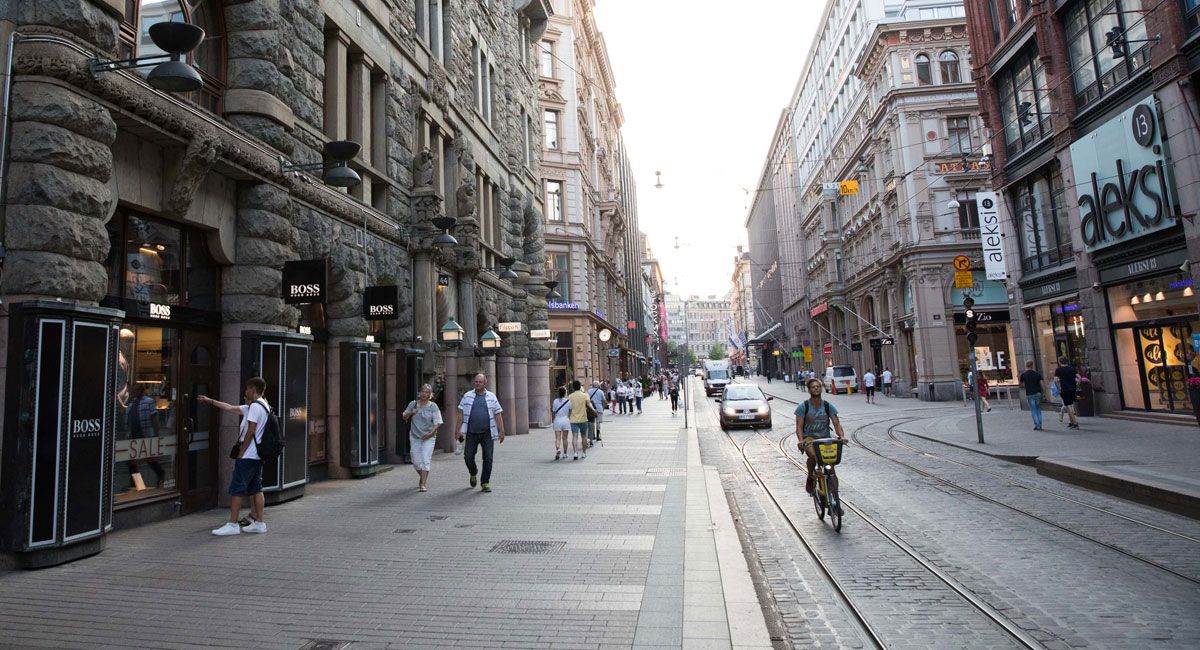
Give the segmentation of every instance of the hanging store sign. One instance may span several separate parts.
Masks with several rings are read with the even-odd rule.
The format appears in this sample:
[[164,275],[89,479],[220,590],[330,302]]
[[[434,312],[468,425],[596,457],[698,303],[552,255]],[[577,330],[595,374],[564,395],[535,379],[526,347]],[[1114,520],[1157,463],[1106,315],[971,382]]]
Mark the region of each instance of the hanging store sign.
[[862,351],[863,347],[861,342],[852,342],[851,345],[851,351]]
[[367,320],[394,320],[399,318],[399,290],[397,285],[385,286],[367,287],[364,292],[363,303],[363,317]]
[[990,169],[989,163],[985,161],[971,161],[966,166],[961,162],[949,162],[939,163],[935,165],[935,171],[939,174],[986,171]]
[[829,306],[828,303],[822,303],[810,309],[810,317],[814,317],[823,313],[827,311]]
[[328,259],[323,259],[286,262],[283,269],[283,278],[282,285],[284,302],[288,304],[299,304],[322,303],[326,302]]
[[[1010,322],[1010,313],[1006,310],[996,310],[986,311],[972,310],[977,317],[977,322],[981,324],[988,323]],[[953,314],[953,323],[961,325],[966,323],[966,316],[965,312],[957,312]]]
[[531,330],[529,335],[531,340],[547,340],[551,338],[551,330],[547,329],[539,329],[535,330]]
[[504,322],[497,324],[497,331],[501,333],[518,333],[522,331],[522,325],[518,322]]
[[823,354],[827,356],[832,354],[833,348],[832,342],[827,342],[823,344]]
[[1112,119],[1091,133],[1076,140],[1070,147],[1081,218],[1081,234],[1087,251],[1091,252],[1172,227],[1178,214],[1178,203],[1173,175],[1167,163],[1168,153],[1162,134],[1155,97],[1151,96]]
[[976,192],[976,199],[978,208],[985,273],[987,279],[1004,281],[1007,277],[1005,266],[1004,253],[1000,219],[998,194],[994,192]]
[[619,357],[621,350],[618,348],[611,348],[607,350],[607,357]]

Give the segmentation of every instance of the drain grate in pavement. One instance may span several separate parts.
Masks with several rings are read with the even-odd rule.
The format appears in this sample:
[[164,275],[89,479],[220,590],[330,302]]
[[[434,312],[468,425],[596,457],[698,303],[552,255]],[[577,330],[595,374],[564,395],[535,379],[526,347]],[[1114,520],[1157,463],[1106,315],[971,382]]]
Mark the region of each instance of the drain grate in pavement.
[[342,650],[350,646],[350,642],[333,640],[311,640],[299,648],[299,650]]
[[475,524],[456,524],[454,527],[458,529],[464,529],[471,528],[475,526]]
[[440,515],[431,515],[428,517],[429,521],[440,521],[448,519],[448,516]]
[[650,468],[646,470],[646,476],[661,477],[686,476],[687,471],[686,468],[659,467],[657,468]]
[[532,554],[543,555],[556,553],[565,547],[566,541],[532,540],[503,540],[491,548],[490,552],[497,553],[520,554]]
[[393,532],[396,534],[408,534],[415,533],[417,529],[395,529]]

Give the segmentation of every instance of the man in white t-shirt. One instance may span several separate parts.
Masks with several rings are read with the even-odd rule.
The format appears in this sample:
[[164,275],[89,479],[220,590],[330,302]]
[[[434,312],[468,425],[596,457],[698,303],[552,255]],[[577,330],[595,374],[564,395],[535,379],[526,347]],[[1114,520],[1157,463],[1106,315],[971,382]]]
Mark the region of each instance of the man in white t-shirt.
[[890,397],[892,396],[892,383],[893,375],[889,368],[886,366],[882,374],[882,386],[884,395]]
[[868,403],[875,403],[874,398],[876,377],[871,369],[867,369],[863,376],[864,393]]
[[257,452],[257,443],[261,442],[263,431],[269,416],[269,405],[263,396],[266,388],[265,381],[258,376],[247,381],[244,392],[245,405],[232,405],[203,396],[196,398],[200,403],[214,406],[223,411],[240,415],[242,419],[229,491],[231,497],[230,520],[211,533],[218,536],[236,535],[244,531],[239,522],[240,511],[243,497],[249,501],[252,522],[243,527],[246,533],[264,533],[268,531],[263,520],[264,500],[262,492],[262,461]]

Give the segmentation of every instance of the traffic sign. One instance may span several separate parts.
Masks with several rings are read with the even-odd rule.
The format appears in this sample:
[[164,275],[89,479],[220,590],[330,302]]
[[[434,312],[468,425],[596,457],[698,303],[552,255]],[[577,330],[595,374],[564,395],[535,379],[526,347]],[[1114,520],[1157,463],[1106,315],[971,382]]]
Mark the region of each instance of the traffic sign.
[[859,193],[859,182],[856,180],[848,180],[844,181],[841,181],[839,185],[839,194],[843,196],[848,195],[854,195]]
[[973,288],[973,275],[971,271],[956,271],[954,275],[955,277],[955,288]]
[[971,266],[971,261],[966,255],[958,255],[953,260],[953,266],[958,271],[968,271]]

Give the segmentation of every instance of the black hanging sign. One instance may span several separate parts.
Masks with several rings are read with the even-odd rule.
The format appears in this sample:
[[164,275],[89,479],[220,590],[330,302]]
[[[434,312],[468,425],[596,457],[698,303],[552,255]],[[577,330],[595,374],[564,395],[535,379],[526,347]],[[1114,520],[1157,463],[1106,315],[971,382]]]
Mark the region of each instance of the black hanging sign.
[[291,304],[326,303],[328,261],[327,258],[314,260],[292,261],[284,263],[282,285],[284,303]]
[[392,285],[390,286],[381,286],[367,287],[364,292],[363,301],[363,317],[367,320],[394,320],[399,318],[400,307],[399,302],[399,286]]
[[851,351],[862,351],[863,347],[861,342],[852,342],[851,345]]
[[895,345],[895,339],[892,337],[885,337],[881,338],[872,338],[869,342],[872,349],[880,349],[884,346],[890,346]]

